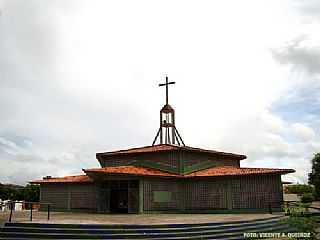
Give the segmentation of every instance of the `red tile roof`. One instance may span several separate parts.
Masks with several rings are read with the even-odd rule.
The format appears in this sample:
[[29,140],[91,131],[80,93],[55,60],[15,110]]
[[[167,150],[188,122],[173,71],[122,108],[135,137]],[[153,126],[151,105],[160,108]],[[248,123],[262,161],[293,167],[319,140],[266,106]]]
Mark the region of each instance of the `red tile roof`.
[[213,150],[209,150],[198,148],[191,147],[187,146],[181,146],[165,144],[160,144],[158,145],[141,147],[122,150],[107,152],[101,153],[97,153],[97,156],[101,155],[104,156],[127,154],[143,153],[156,152],[167,151],[176,150],[180,150],[196,152],[212,154],[217,155],[222,155],[237,158],[241,160],[246,159],[246,156],[244,155],[237,154],[218,151]]
[[[182,178],[205,177],[228,176],[255,175],[268,174],[284,174],[296,172],[292,169],[285,169],[263,168],[239,168],[230,166],[226,166],[214,167],[202,170],[184,175],[180,175],[166,172],[160,170],[143,167],[133,166],[119,166],[117,167],[94,168],[92,169],[84,169],[84,172],[88,174],[99,174],[122,175],[149,176],[158,177],[169,177]],[[88,175],[78,175],[76,176],[54,177],[50,178],[46,178],[42,180],[37,180],[30,182],[34,184],[49,183],[90,183],[94,181]]]
[[228,166],[214,167],[202,170],[184,175],[180,175],[166,172],[159,170],[144,167],[130,166],[121,166],[117,167],[110,167],[90,169],[84,169],[85,172],[91,174],[89,173],[97,174],[95,173],[106,174],[123,174],[127,175],[148,176],[154,176],[187,178],[194,177],[203,177],[224,176],[233,176],[246,175],[269,174],[285,174],[295,172],[293,169],[282,169],[260,168],[240,168]]
[[35,184],[42,183],[89,183],[94,181],[88,176],[86,175],[77,175],[75,176],[55,177],[48,178],[44,178],[41,180],[37,180],[30,182]]
[[220,167],[214,167],[206,169],[191,173],[186,175],[188,177],[197,177],[218,176],[232,176],[247,175],[268,174],[284,174],[296,172],[292,169],[284,169],[264,168],[240,168],[228,166],[222,166]]
[[135,166],[119,166],[117,167],[110,167],[100,168],[86,169],[82,170],[86,173],[90,173],[115,174],[123,174],[130,175],[149,176],[160,176],[169,177],[178,176],[180,175],[168,173],[160,170],[143,167]]

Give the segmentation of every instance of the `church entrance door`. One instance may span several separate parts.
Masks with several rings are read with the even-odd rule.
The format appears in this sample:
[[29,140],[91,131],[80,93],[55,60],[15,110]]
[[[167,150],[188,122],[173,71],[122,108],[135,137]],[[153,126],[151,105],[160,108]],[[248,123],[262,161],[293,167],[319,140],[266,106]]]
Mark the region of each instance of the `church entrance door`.
[[109,194],[110,212],[113,213],[138,213],[139,211],[139,181],[137,180],[119,180],[115,181],[110,181],[110,196]]
[[111,182],[110,195],[110,212],[113,213],[128,213],[128,181],[113,181]]

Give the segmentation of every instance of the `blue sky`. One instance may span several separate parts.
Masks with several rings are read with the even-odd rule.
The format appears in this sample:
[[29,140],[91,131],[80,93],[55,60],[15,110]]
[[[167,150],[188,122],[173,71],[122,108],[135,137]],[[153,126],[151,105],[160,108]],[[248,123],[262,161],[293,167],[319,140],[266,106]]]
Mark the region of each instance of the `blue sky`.
[[298,172],[286,176],[282,179],[297,182],[307,182],[307,175],[311,167],[310,161],[314,153],[320,151],[319,126],[319,82],[320,56],[319,39],[320,4],[316,1],[161,1],[39,1],[0,0],[0,105],[1,109],[0,122],[0,182],[23,183],[47,175],[59,176],[81,173],[82,168],[99,166],[94,156],[96,152],[150,145],[158,128],[158,111],[164,103],[164,91],[156,86],[167,76],[178,83],[170,89],[170,104],[176,108],[177,127],[187,145],[244,154],[249,158],[242,162],[242,166],[257,167],[292,168]]

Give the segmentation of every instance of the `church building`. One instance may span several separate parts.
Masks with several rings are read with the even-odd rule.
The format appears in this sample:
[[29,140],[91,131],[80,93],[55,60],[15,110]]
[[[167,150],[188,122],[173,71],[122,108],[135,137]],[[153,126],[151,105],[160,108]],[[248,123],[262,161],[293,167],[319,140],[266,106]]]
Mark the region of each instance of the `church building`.
[[281,175],[296,172],[292,169],[264,168],[253,168],[241,167],[241,161],[247,159],[245,155],[198,148],[186,146],[175,125],[175,112],[168,102],[168,86],[173,83],[166,78],[166,83],[158,85],[166,87],[166,103],[160,111],[160,126],[152,145],[115,151],[96,153],[96,157],[101,167],[88,169],[83,169],[84,174],[75,176],[55,177],[48,176],[40,180],[31,181],[35,184],[40,184],[40,202],[44,205],[50,202],[52,210],[59,211],[80,211],[106,213],[167,213],[171,212],[190,213],[268,211],[270,207],[274,210],[280,210],[283,197]]

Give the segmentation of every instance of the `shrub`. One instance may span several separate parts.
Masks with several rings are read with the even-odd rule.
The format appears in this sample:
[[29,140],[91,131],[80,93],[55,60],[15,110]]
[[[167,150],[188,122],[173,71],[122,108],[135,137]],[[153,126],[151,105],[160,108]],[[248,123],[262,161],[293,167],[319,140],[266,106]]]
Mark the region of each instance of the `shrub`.
[[286,215],[295,216],[303,216],[308,214],[309,213],[309,209],[308,208],[310,205],[310,203],[293,203],[295,204],[290,204],[289,206],[284,208],[285,212]]
[[287,193],[302,195],[306,193],[312,193],[314,192],[314,188],[312,186],[303,184],[294,184],[296,185],[291,185],[287,186],[287,190],[286,188]]
[[314,201],[314,197],[312,193],[304,193],[301,198],[301,202],[305,203],[309,203],[313,201]]
[[[312,217],[306,217],[290,216],[289,218],[281,221],[281,222],[289,225],[293,230],[293,232],[297,232],[310,233],[310,238],[308,238],[306,239],[313,240],[319,239],[319,235],[317,232],[317,222],[316,218]],[[298,238],[293,238],[296,239]]]

